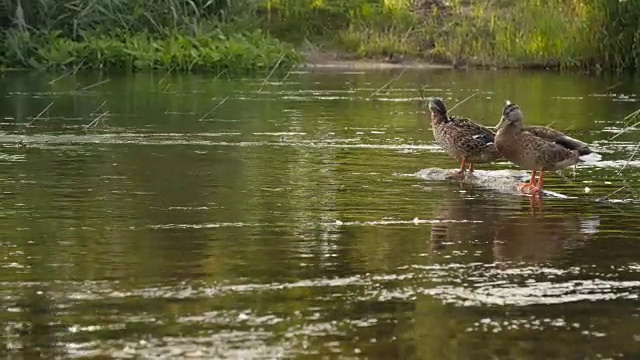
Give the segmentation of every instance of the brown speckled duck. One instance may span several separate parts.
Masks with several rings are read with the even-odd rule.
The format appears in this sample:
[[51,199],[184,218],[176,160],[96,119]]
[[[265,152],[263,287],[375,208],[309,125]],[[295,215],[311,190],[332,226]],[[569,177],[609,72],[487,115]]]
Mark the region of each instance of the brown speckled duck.
[[[545,171],[555,171],[584,161],[599,160],[600,156],[592,151],[584,142],[577,140],[551,128],[540,126],[523,126],[524,115],[516,104],[508,102],[504,107],[500,121],[497,127],[498,131],[495,137],[495,145],[501,155],[506,159],[521,167],[532,170],[530,182],[519,186],[518,190],[526,194],[540,194],[542,190]],[[535,185],[535,175],[539,170],[539,179]]]
[[474,164],[491,162],[501,158],[494,144],[494,139],[495,135],[491,130],[484,126],[478,124],[467,118],[462,117],[448,116],[446,107],[442,100],[437,98],[429,99],[429,107],[434,137],[437,143],[452,157],[461,161],[460,170],[449,176],[453,178],[463,179],[465,175],[465,167],[466,163],[470,163],[469,168],[469,173],[473,173],[474,169]]

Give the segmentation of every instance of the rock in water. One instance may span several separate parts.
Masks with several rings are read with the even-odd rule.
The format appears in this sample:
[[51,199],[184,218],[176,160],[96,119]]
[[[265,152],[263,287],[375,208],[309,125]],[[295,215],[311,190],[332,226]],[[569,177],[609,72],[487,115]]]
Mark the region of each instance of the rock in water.
[[[496,191],[503,193],[522,195],[518,190],[519,184],[529,181],[530,173],[516,170],[475,170],[471,175],[467,173],[463,182],[475,185],[479,187]],[[421,170],[414,174],[417,178],[430,181],[446,181],[449,175],[457,171],[457,169],[426,168]],[[569,198],[568,196],[544,189],[543,192],[545,195],[562,198]]]

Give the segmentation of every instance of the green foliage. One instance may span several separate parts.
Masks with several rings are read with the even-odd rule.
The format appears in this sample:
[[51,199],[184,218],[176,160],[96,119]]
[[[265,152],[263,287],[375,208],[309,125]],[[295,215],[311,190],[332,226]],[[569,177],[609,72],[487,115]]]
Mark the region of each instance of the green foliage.
[[591,19],[594,28],[601,28],[600,36],[592,38],[598,40],[593,42],[598,56],[592,60],[605,68],[622,69],[633,71],[640,71],[640,0],[596,0],[593,4],[593,13]]
[[306,39],[317,39],[328,33],[331,37],[333,32],[346,26],[350,22],[347,9],[352,0],[341,1],[333,0],[268,0],[255,2],[252,18],[254,22],[258,20],[262,26],[275,36],[279,38],[294,42],[299,42]]
[[161,37],[142,32],[131,35],[124,33],[107,35],[98,33],[83,33],[80,41],[75,41],[63,36],[59,33],[49,33],[41,35],[35,35],[16,30],[8,33],[2,62],[8,64],[18,64],[24,67],[44,69],[58,69],[81,68],[106,70],[121,69],[131,71],[155,69],[162,69],[170,71],[244,71],[265,70],[273,68],[277,63],[284,68],[289,68],[301,59],[292,46],[285,44],[258,31],[226,35],[221,31],[195,36],[187,36],[176,33]]
[[364,57],[397,54],[426,58],[438,62],[465,62],[478,65],[559,68],[596,68],[636,71],[640,65],[640,0],[450,0],[447,7],[434,0],[93,0],[0,0],[0,65],[15,67],[62,68],[78,65],[91,68],[164,69],[186,71],[222,68],[252,70],[267,68],[278,62],[294,63],[302,59],[286,42],[298,44],[307,40]]
[[163,69],[173,71],[253,71],[273,68],[277,63],[285,68],[301,60],[293,47],[259,30],[247,30],[253,27],[232,21],[243,2],[224,0],[105,0],[101,1],[83,0],[0,0],[0,25],[4,30],[0,36],[0,64],[7,67],[50,69],[84,68],[93,69],[125,69],[131,71],[150,69]]
[[539,66],[557,68],[600,68],[635,71],[638,67],[640,59],[640,0],[598,0],[594,1],[580,0],[524,0],[501,6],[475,4],[473,11],[458,9],[458,20],[453,27],[444,32],[443,37],[447,40],[448,50],[454,56],[470,59],[482,64]]
[[477,0],[473,1],[453,0],[448,8],[435,5],[436,1],[381,0],[377,1],[352,0],[348,10],[339,9],[338,4],[325,0],[325,7],[334,6],[336,10],[347,11],[348,21],[338,28],[333,46],[367,57],[394,53],[421,57],[435,61],[467,62],[473,65],[587,69],[594,68],[635,71],[640,67],[640,0],[525,0],[519,1]]
[[579,1],[551,0],[524,0],[500,7],[494,5],[475,3],[473,7],[462,7],[459,2],[454,8],[454,20],[448,23],[438,35],[443,41],[437,42],[442,52],[447,53],[450,57],[470,60],[478,64],[495,65],[557,67],[568,67],[583,66],[592,50],[591,43],[595,32],[589,26],[587,8]]
[[7,28],[12,26],[22,30],[61,31],[62,35],[74,39],[83,32],[96,30],[107,31],[114,29],[129,33],[148,31],[164,34],[178,30],[188,30],[193,33],[197,33],[202,23],[207,24],[214,20],[224,20],[229,13],[235,10],[230,0],[99,0],[0,0],[2,27]]
[[[571,0],[473,1],[454,0],[446,13],[442,13],[440,8],[432,6],[431,11],[419,15],[407,6],[392,12],[386,7],[361,7],[359,13],[352,14],[352,21],[348,29],[342,32],[340,37],[343,47],[364,56],[393,52],[420,56],[437,61],[460,61],[478,65],[539,67],[550,68],[602,68],[606,69],[636,71],[640,65],[640,0]],[[423,1],[427,5],[433,2]]]
[[352,20],[347,28],[339,33],[336,43],[345,49],[356,53],[361,56],[387,55],[393,53],[415,55],[419,55],[422,48],[422,40],[418,28],[426,24],[420,24],[417,17],[413,13],[411,8],[397,1],[384,3],[361,2],[359,6],[349,10],[349,15]]

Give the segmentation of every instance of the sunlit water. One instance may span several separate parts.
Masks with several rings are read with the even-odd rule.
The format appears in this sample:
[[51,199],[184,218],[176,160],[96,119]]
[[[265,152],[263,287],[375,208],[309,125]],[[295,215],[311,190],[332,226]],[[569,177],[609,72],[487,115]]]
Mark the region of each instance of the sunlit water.
[[[640,156],[635,155],[640,134],[626,116],[637,109],[639,83],[624,79],[536,73],[437,70],[406,73],[383,89],[399,72],[298,72],[265,82],[262,78],[231,80],[204,76],[138,75],[130,77],[87,75],[60,78],[42,73],[6,74],[0,81],[1,148],[0,309],[3,355],[18,358],[50,357],[227,358],[514,359],[636,358],[640,356],[640,233],[637,185]],[[545,187],[556,194],[537,204],[511,190],[515,180],[527,178],[525,172],[505,162],[478,166],[478,179],[464,182],[444,180],[445,171],[459,166],[435,145],[417,87],[424,86],[426,95],[442,96],[450,107],[477,92],[452,112],[493,126],[506,99],[520,104],[530,124],[551,125],[591,144],[603,157],[601,162],[549,175]]]

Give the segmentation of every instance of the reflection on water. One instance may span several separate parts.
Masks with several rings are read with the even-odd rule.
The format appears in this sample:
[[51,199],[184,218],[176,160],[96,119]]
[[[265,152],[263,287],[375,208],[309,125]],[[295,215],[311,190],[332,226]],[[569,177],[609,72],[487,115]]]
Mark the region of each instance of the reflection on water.
[[584,245],[590,237],[597,233],[599,221],[597,215],[587,217],[581,214],[554,214],[548,212],[539,216],[527,216],[526,214],[505,219],[500,225],[496,227],[494,238],[494,256],[497,261],[512,261],[538,263],[550,261],[557,257],[561,256],[564,251],[568,249],[574,250]]
[[[638,82],[545,73],[457,72],[439,70],[407,73],[386,89],[377,91],[398,73],[297,73],[262,86],[263,79],[224,80],[195,76],[142,74],[105,80],[99,75],[79,75],[48,83],[56,76],[39,73],[7,74],[0,82],[0,161],[3,186],[0,215],[0,314],[5,345],[0,350],[8,357],[149,357],[249,358],[320,357],[449,359],[638,357],[640,266],[637,180],[635,152],[639,134],[621,119],[636,109]],[[549,175],[546,189],[551,191],[540,206],[511,190],[527,173],[503,161],[477,172],[477,178],[462,182],[446,181],[440,176],[458,165],[434,144],[427,115],[419,103],[418,85],[453,104],[480,90],[480,94],[454,110],[487,125],[495,124],[505,98],[519,103],[532,124],[553,126],[586,141],[604,156],[601,162]],[[105,111],[101,127],[84,128]]]
[[[492,244],[493,261],[497,263],[511,262],[522,263],[544,264],[561,255],[566,250],[574,250],[581,247],[598,232],[600,221],[597,215],[588,216],[578,213],[563,213],[565,209],[552,206],[545,211],[531,215],[523,206],[520,210],[509,208],[508,198],[498,196],[490,198],[461,198],[442,202],[442,206],[436,212],[438,218],[448,220],[473,221],[469,223],[453,222],[442,222],[431,225],[431,245],[432,251],[442,254],[447,247],[457,248],[465,244]],[[446,257],[468,255],[460,250],[454,250]]]

